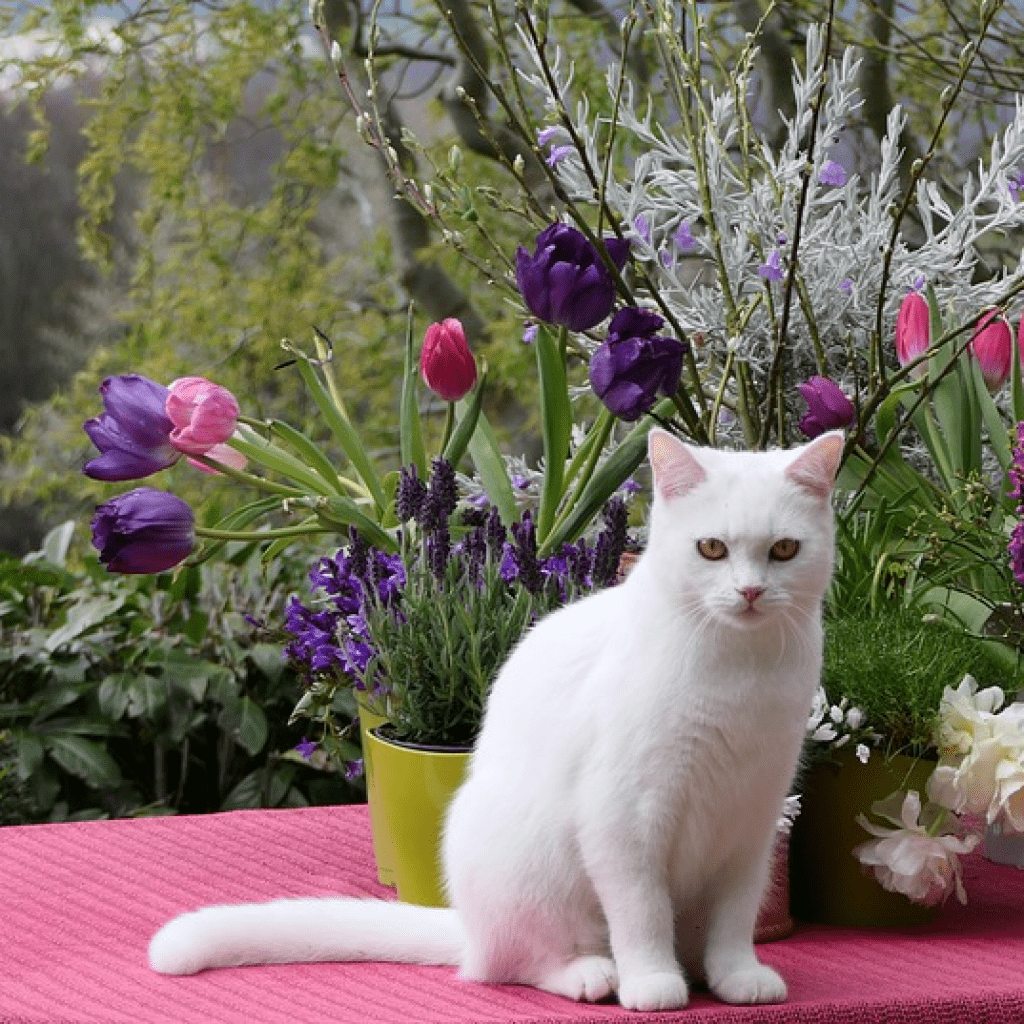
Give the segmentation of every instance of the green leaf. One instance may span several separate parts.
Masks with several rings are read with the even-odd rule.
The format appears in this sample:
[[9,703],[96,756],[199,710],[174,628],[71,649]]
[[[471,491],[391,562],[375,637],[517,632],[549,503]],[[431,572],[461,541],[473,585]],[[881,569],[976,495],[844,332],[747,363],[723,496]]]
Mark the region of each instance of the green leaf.
[[118,765],[102,746],[76,735],[64,734],[46,736],[45,745],[50,757],[65,770],[80,778],[93,788],[115,788],[121,784],[122,776]]
[[479,422],[487,373],[486,364],[482,365],[478,382],[467,407],[460,417],[456,427],[445,449],[443,456],[452,466],[457,467],[466,451]]
[[240,700],[240,720],[234,731],[236,741],[252,756],[258,754],[263,748],[267,741],[269,730],[268,724],[264,713],[258,704],[247,696]]
[[[468,444],[468,449],[478,475],[491,502],[497,508],[505,527],[509,526],[518,519],[515,498],[505,462],[496,436],[484,412],[481,412],[474,432]],[[469,402],[464,399],[455,404],[457,409],[464,416]]]
[[289,348],[296,359],[296,365],[305,384],[332,433],[373,497],[378,516],[383,513],[385,501],[380,478],[373,466],[360,438],[342,409],[338,407],[328,390],[318,378],[310,358],[297,349]]
[[992,449],[1005,473],[1013,459],[1008,428],[985,383],[980,365],[976,359],[971,359],[969,364],[972,372],[976,403],[985,426]]
[[538,513],[537,532],[538,541],[543,543],[553,526],[557,510],[563,496],[563,478],[571,437],[571,412],[565,363],[558,339],[542,324],[537,331],[535,346],[541,395],[541,425],[545,466]]
[[335,495],[316,505],[317,516],[320,521],[332,528],[343,526],[355,526],[366,539],[376,546],[388,551],[396,551],[396,541],[392,536],[382,529],[378,522],[366,515],[351,499]]
[[115,612],[121,608],[125,601],[125,594],[117,594],[110,596],[100,596],[83,599],[69,608],[65,623],[51,632],[44,645],[47,651],[54,652],[67,643],[75,639],[110,617]]
[[310,439],[286,422],[272,419],[268,424],[272,432],[292,447],[306,465],[316,472],[330,490],[336,493],[345,493],[338,474],[330,460]]
[[401,461],[403,466],[415,466],[421,480],[425,480],[428,473],[420,420],[418,390],[418,367],[415,359],[413,341],[413,312],[410,304],[407,324],[400,412],[400,445]]
[[230,444],[248,459],[274,471],[304,489],[314,494],[325,495],[333,493],[333,489],[296,457],[268,441],[252,428],[243,424],[239,424]]
[[42,766],[45,754],[44,745],[37,736],[22,732],[15,735],[17,755],[17,774],[19,779],[26,781],[36,773]]

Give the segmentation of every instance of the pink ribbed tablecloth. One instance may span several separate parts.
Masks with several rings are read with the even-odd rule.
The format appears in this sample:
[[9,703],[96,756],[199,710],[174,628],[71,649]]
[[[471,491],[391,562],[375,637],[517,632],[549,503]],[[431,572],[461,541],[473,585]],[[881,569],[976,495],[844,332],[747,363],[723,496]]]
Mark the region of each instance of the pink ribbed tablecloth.
[[[0,1023],[5,1024],[149,1024],[328,1024],[477,1022],[527,1024],[637,1020],[642,1017],[611,1005],[579,1005],[526,988],[481,986],[456,982],[453,969],[364,964],[292,965],[225,969],[177,979],[151,973],[146,964],[146,943],[156,928],[174,914],[205,904],[318,894],[389,895],[376,881],[364,806],[272,811],[243,811],[205,816],[0,828]],[[867,1023],[1024,1022],[1024,871],[995,866],[974,855],[965,862],[969,906],[947,905],[936,923],[917,931],[879,932],[799,925],[793,937],[761,947],[763,957],[783,974],[790,986],[790,1001],[778,1007],[727,1008],[699,991],[685,1010],[648,1016],[665,1024],[739,1024],[743,1022]]]

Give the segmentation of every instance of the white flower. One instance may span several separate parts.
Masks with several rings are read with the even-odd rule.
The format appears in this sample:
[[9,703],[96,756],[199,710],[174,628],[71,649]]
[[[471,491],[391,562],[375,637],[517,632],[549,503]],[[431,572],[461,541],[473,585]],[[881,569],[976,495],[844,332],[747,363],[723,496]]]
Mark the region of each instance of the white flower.
[[782,812],[777,824],[777,831],[785,835],[789,835],[793,825],[801,810],[801,797],[798,793],[787,797],[783,805]]
[[857,730],[864,724],[865,718],[863,711],[856,707],[851,707],[846,714],[846,725],[851,730]]
[[887,828],[874,825],[863,815],[858,816],[858,823],[876,838],[856,847],[853,853],[862,864],[871,867],[876,878],[885,889],[903,894],[913,901],[930,907],[943,902],[954,889],[961,904],[966,902],[966,892],[963,886],[959,856],[972,851],[980,839],[979,835],[959,836],[941,833],[933,836],[929,830],[943,812],[931,804],[924,809],[924,821],[920,821],[922,810],[920,798],[916,791],[895,793],[872,806],[873,813],[893,823],[897,828]]
[[1024,832],[1024,733],[1013,716],[992,716],[991,735],[976,741],[966,754],[943,757],[929,779],[928,792],[933,801],[958,814],[984,815],[989,825],[999,820],[1013,831]]
[[941,806],[958,814],[984,815],[989,825],[999,821],[1013,831],[1024,831],[1024,705],[1012,704],[997,713],[1004,700],[1003,691],[995,686],[979,692],[973,678],[966,676],[956,691],[946,688],[940,707],[940,720],[936,737],[942,756],[928,783],[929,797]]
[[966,675],[957,689],[946,687],[939,708],[940,721],[936,739],[939,749],[944,752],[969,753],[976,741],[991,736],[995,710],[1003,704],[1004,692],[997,686],[978,691],[976,682],[970,675]]
[[863,764],[867,764],[870,757],[870,748],[865,744],[862,743],[857,745],[855,753],[859,761]]

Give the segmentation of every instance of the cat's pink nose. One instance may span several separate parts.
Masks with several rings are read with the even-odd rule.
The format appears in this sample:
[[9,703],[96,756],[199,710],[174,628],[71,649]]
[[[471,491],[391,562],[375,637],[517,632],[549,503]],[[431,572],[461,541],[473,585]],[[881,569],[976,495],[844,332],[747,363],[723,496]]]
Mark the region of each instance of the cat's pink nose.
[[739,591],[751,607],[764,592],[765,588],[758,586],[741,587]]

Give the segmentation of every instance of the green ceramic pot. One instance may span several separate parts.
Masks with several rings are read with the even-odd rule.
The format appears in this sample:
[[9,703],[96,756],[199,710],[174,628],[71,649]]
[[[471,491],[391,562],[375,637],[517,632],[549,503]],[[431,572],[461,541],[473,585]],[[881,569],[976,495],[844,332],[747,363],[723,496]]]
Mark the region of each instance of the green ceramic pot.
[[790,841],[790,882],[792,914],[799,919],[816,923],[860,927],[894,927],[926,923],[937,910],[914,903],[902,895],[884,890],[872,873],[853,856],[852,850],[872,837],[855,820],[860,812],[870,816],[871,805],[898,790],[914,789],[923,795],[934,764],[899,755],[887,759],[875,751],[866,765],[860,763],[851,752],[840,751],[834,761],[815,763],[802,779],[802,809],[795,822]]
[[392,875],[400,901],[427,906],[445,906],[439,845],[443,823],[449,803],[465,777],[471,755],[470,751],[420,747],[389,740],[379,728],[368,731],[363,757],[371,761],[380,817],[390,843]]
[[368,739],[369,731],[386,723],[387,717],[370,707],[362,695],[357,695],[357,702],[364,772],[371,825],[372,843],[379,881],[388,886],[394,886],[394,856],[390,835],[384,822],[374,762],[374,752]]

